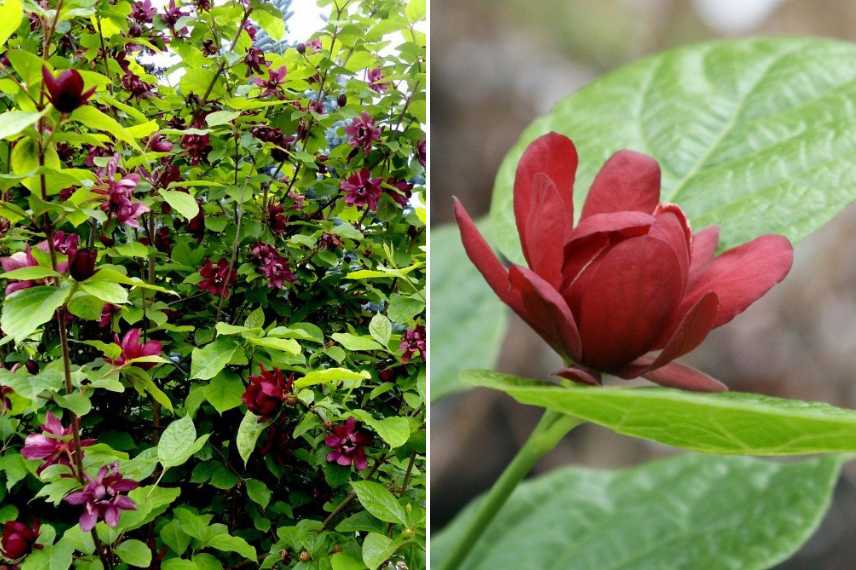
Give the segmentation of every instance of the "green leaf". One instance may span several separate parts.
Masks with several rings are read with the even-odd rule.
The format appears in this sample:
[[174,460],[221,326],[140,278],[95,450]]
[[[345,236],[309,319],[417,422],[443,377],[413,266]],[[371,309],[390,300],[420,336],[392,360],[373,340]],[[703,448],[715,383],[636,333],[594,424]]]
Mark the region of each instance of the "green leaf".
[[[475,546],[460,570],[537,570],[556,567],[563,570],[644,569],[679,568],[713,570],[765,570],[783,561],[796,551],[815,530],[828,507],[842,460],[832,457],[793,463],[774,463],[756,459],[684,455],[630,469],[611,471],[565,468],[519,485]],[[431,542],[432,565],[440,568],[475,512],[472,504]]]
[[375,570],[395,552],[395,547],[393,541],[385,535],[377,533],[369,533],[365,538],[362,549],[362,556],[364,564],[371,570]]
[[263,421],[251,412],[247,411],[239,426],[236,438],[236,444],[240,456],[246,465],[255,447],[257,440],[266,427],[270,426],[270,421]]
[[161,463],[165,468],[169,468],[181,465],[191,457],[196,439],[196,429],[191,417],[186,416],[178,420],[173,421],[164,431],[158,443],[158,457]]
[[24,267],[0,274],[0,278],[14,280],[36,280],[48,277],[57,277],[61,275],[49,267],[37,266],[32,266],[30,267]]
[[221,337],[202,348],[194,348],[192,352],[191,371],[191,378],[198,379],[210,379],[217,375],[231,360],[235,352],[239,347],[238,343],[231,339],[225,337]]
[[162,570],[199,570],[198,566],[193,561],[179,558],[172,558],[164,561],[161,566]]
[[363,480],[365,481],[353,481],[351,484],[359,501],[368,512],[377,518],[388,523],[406,524],[406,513],[396,497],[383,485],[376,482]]
[[214,408],[221,414],[228,410],[238,407],[241,403],[241,398],[244,392],[245,387],[239,375],[228,371],[222,371],[212,379],[211,383],[205,388],[206,399],[211,403]]
[[241,538],[227,534],[220,534],[213,537],[208,541],[207,546],[214,549],[227,552],[234,552],[249,560],[256,561],[257,559],[255,548]]
[[120,124],[116,120],[102,112],[92,105],[83,105],[72,112],[70,119],[81,123],[90,129],[103,131],[108,133],[116,138],[133,146],[137,146],[133,136]]
[[180,556],[184,553],[190,544],[191,538],[182,528],[180,521],[176,520],[172,520],[161,528],[160,533],[160,537],[167,546],[174,552]]
[[285,24],[282,17],[262,9],[253,10],[252,18],[262,29],[267,34],[274,40],[278,41],[283,39],[285,34]]
[[444,309],[431,311],[431,399],[435,400],[466,388],[459,380],[459,371],[468,368],[491,368],[499,355],[500,344],[505,335],[508,312],[466,256],[462,246],[457,228],[451,225],[431,230],[431,250],[444,253],[432,257],[430,280],[431,299],[435,306]]
[[9,38],[19,27],[23,16],[23,8],[21,0],[5,0],[0,8],[0,48],[4,45]]
[[[0,114],[0,139],[2,139],[16,135],[36,122],[42,116],[43,112],[26,112],[18,110],[11,110]],[[2,13],[8,5],[17,0],[7,0],[6,4],[0,7],[0,44],[2,46],[4,30],[4,20]]]
[[655,441],[669,445],[708,453],[776,456],[831,452],[856,451],[856,412],[835,407],[822,403],[782,399],[746,393],[730,392],[715,394],[656,388],[640,388],[560,387],[489,371],[465,371],[465,380],[475,385],[501,390],[520,402],[565,413],[608,428],[618,433]]
[[267,508],[273,493],[264,482],[256,479],[248,479],[246,482],[248,497],[264,509]]
[[69,286],[65,285],[60,287],[38,286],[18,291],[5,299],[0,318],[0,328],[17,342],[24,340],[40,326],[52,318],[56,310],[63,305],[71,290]]
[[188,193],[179,191],[160,189],[159,193],[170,206],[181,214],[185,219],[190,220],[196,217],[199,212],[199,206],[195,198]]
[[366,371],[355,372],[344,368],[328,368],[330,369],[319,370],[310,372],[301,378],[295,381],[294,388],[299,389],[318,384],[325,384],[343,381],[350,381],[357,382],[371,378],[371,374]]
[[293,339],[277,338],[273,337],[255,338],[251,337],[247,340],[252,344],[267,349],[285,352],[294,355],[299,355],[301,352],[301,348],[299,343]]
[[343,552],[339,552],[330,557],[330,562],[333,570],[364,570],[365,566],[363,563],[355,559]]
[[425,19],[426,15],[426,4],[425,0],[409,0],[405,9],[405,14],[410,22],[416,22]]
[[393,449],[404,445],[410,439],[410,423],[408,419],[404,417],[386,417],[381,420],[377,420],[370,416],[361,414],[357,414],[369,425],[373,428],[384,441]]
[[379,313],[374,315],[369,324],[369,331],[372,337],[383,346],[388,346],[392,331],[392,326],[390,320],[384,315]]
[[152,556],[151,551],[145,543],[136,539],[130,539],[124,541],[117,546],[114,551],[122,561],[131,566],[142,568],[148,568],[151,563]]
[[593,176],[613,152],[626,147],[652,156],[660,162],[662,173],[661,201],[679,203],[695,229],[718,223],[721,229],[721,249],[729,248],[767,233],[783,234],[796,242],[824,224],[856,198],[856,171],[852,167],[852,133],[856,125],[856,108],[851,103],[856,93],[856,46],[852,43],[810,38],[773,38],[713,42],[680,48],[646,58],[604,76],[559,103],[552,112],[533,123],[507,155],[496,178],[491,213],[491,242],[514,262],[523,262],[513,216],[512,193],[514,170],[524,147],[538,135],[553,130],[573,138],[581,160],[575,183],[575,211],[579,213]]
[[361,351],[384,350],[384,347],[379,344],[373,339],[371,337],[352,334],[350,333],[335,333],[330,336],[345,348],[352,351]]
[[83,291],[93,296],[106,303],[117,304],[123,304],[127,303],[128,297],[128,293],[126,289],[117,283],[108,281],[98,280],[92,281],[88,280],[79,284]]
[[210,128],[211,127],[227,124],[231,122],[235,119],[240,116],[241,112],[239,111],[216,111],[209,114],[205,117],[206,122]]

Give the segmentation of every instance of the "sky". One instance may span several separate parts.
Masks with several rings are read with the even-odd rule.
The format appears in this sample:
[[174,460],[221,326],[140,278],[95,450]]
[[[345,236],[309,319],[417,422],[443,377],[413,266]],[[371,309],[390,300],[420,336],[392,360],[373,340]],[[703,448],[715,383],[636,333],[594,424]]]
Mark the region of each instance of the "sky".
[[320,29],[324,23],[322,16],[323,12],[317,5],[315,0],[292,0],[291,8],[292,16],[287,21],[286,36],[289,41],[304,41],[309,38],[311,34]]

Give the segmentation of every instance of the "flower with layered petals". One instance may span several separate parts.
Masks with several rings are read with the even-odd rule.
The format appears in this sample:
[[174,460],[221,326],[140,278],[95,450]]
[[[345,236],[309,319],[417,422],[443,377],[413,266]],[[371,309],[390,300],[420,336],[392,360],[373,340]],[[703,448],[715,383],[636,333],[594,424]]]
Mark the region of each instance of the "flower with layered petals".
[[345,179],[340,182],[340,189],[345,193],[345,202],[349,205],[360,207],[366,207],[370,210],[375,211],[382,193],[381,182],[381,178],[372,178],[369,169],[364,168]]
[[247,66],[247,75],[254,73],[262,73],[262,66],[268,66],[269,62],[266,60],[264,52],[260,48],[250,47],[246,53],[243,61]]
[[256,78],[253,79],[253,83],[262,88],[261,97],[268,97],[272,96],[277,97],[282,97],[281,85],[286,77],[287,71],[286,66],[281,66],[275,70],[273,69],[268,70],[268,79]]
[[[32,249],[28,246],[24,251],[20,251],[8,256],[0,258],[0,264],[5,272],[9,272],[26,267],[36,267],[38,263],[32,254]],[[7,296],[17,291],[33,287],[37,281],[29,280],[10,280],[5,289],[5,295]]]
[[2,542],[2,553],[5,558],[12,560],[18,560],[31,553],[34,548],[42,548],[35,543],[39,536],[40,526],[39,522],[35,521],[32,526],[19,521],[8,521],[3,525]]
[[280,235],[286,232],[288,217],[285,213],[285,208],[281,203],[272,201],[268,203],[267,212],[267,219],[270,230],[275,234]]
[[56,77],[43,65],[42,71],[43,81],[50,101],[56,109],[62,113],[70,113],[82,105],[86,104],[95,91],[95,87],[84,92],[84,80],[77,70],[71,69],[64,71]]
[[122,477],[117,462],[109,465],[101,467],[96,477],[90,478],[82,490],[68,495],[64,499],[68,504],[76,506],[84,505],[84,512],[80,515],[79,522],[81,529],[85,532],[91,531],[98,521],[104,521],[108,526],[115,528],[119,523],[120,510],[134,510],[138,507],[126,494],[140,485],[136,482]]
[[140,24],[147,23],[152,23],[154,17],[157,13],[156,9],[152,4],[150,0],[141,0],[133,3],[130,17],[138,23]]
[[693,369],[672,361],[696,348],[713,328],[726,324],[784,278],[792,266],[792,244],[783,236],[765,235],[716,256],[720,230],[715,225],[693,233],[682,210],[675,204],[660,204],[660,168],[653,158],[627,150],[618,151],[606,162],[592,183],[577,226],[573,227],[573,185],[578,156],[571,140],[554,132],[536,139],[526,150],[519,163],[514,184],[514,209],[523,252],[529,267],[502,265],[459,201],[454,207],[466,253],[499,297],[526,321],[567,363],[557,374],[580,383],[600,384],[602,372],[629,379],[641,376],[661,385],[692,390],[713,391],[726,389],[719,381]]
[[367,78],[370,88],[377,93],[383,93],[389,88],[388,82],[384,79],[382,71],[380,68],[373,68],[367,71]]
[[405,331],[402,337],[399,348],[402,353],[401,361],[406,364],[414,357],[418,355],[425,361],[427,349],[427,340],[425,326],[419,325],[413,329]]
[[[28,434],[20,454],[26,459],[30,460],[39,459],[44,461],[38,469],[39,473],[51,465],[61,465],[72,466],[75,452],[76,454],[73,438],[73,428],[63,426],[60,420],[50,412],[48,412],[41,433]],[[89,439],[80,441],[81,447],[92,445],[96,440]]]
[[228,297],[230,286],[235,283],[237,275],[232,271],[228,259],[222,258],[215,264],[208,259],[200,270],[202,278],[198,284],[199,288],[208,292],[215,296]]
[[343,423],[333,426],[330,432],[325,439],[325,445],[331,449],[326,458],[328,462],[344,466],[354,465],[356,469],[361,470],[367,468],[367,460],[364,448],[371,443],[371,436],[357,427],[357,423],[355,417],[350,417]]
[[[57,259],[57,270],[63,274],[68,268],[69,264],[68,259],[75,255],[79,242],[79,235],[56,230],[52,235],[55,253],[67,255],[66,259]],[[28,245],[25,250],[0,258],[0,266],[7,272],[27,267],[34,267],[39,264],[32,254],[32,250]],[[4,291],[7,296],[16,291],[32,287],[39,283],[43,284],[44,280],[16,280],[9,283]],[[35,245],[38,250],[48,253],[50,248],[47,240],[43,240]]]
[[407,206],[412,194],[413,185],[403,180],[390,180],[386,183],[396,189],[395,190],[385,189],[387,194],[400,206],[403,208]]
[[291,271],[288,264],[288,260],[277,252],[273,246],[265,243],[258,243],[251,248],[250,253],[255,259],[258,265],[259,272],[267,278],[270,287],[280,289],[284,287],[286,282],[291,283],[295,281],[295,276]]
[[380,129],[375,125],[374,120],[367,112],[363,112],[349,123],[345,129],[347,136],[352,147],[362,149],[365,154],[370,153],[373,142],[379,139],[381,133]]
[[249,381],[242,398],[249,411],[263,418],[269,418],[276,414],[283,403],[287,401],[292,394],[293,378],[290,376],[286,377],[279,368],[268,370],[260,364],[260,374],[250,376]]
[[140,179],[137,173],[123,174],[119,169],[119,155],[115,153],[105,168],[99,170],[96,188],[92,191],[106,198],[100,208],[111,218],[130,227],[136,228],[140,227],[139,217],[150,209],[142,203],[133,200],[133,193]]
[[[124,337],[120,340],[119,335],[114,335],[114,341],[121,347],[121,354],[115,359],[104,359],[116,366],[121,366],[134,359],[150,356],[157,356],[161,354],[162,349],[162,345],[159,341],[153,340],[149,340],[144,343],[140,341],[141,331],[139,328],[133,328],[125,333]],[[151,362],[134,363],[140,367],[146,369],[153,367],[156,363]]]

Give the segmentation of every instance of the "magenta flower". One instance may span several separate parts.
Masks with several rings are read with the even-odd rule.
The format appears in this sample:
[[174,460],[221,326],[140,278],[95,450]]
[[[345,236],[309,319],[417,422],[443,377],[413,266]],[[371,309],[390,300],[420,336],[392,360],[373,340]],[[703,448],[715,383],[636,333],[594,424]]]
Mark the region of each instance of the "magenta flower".
[[256,78],[253,79],[253,83],[262,88],[261,97],[267,97],[271,96],[278,97],[282,96],[281,85],[287,73],[287,69],[286,66],[282,66],[275,70],[271,69],[268,70],[268,79]]
[[43,81],[48,94],[48,98],[55,108],[62,113],[70,113],[82,105],[86,104],[95,91],[95,86],[84,93],[84,82],[78,71],[73,69],[63,71],[59,76],[54,77],[47,68],[43,66],[42,71]]
[[170,0],[169,4],[160,18],[172,29],[180,18],[186,15],[180,8],[176,6],[175,0]]
[[156,8],[152,5],[150,0],[142,0],[142,1],[133,2],[131,14],[131,18],[140,24],[147,23],[152,23],[154,17],[157,13]]
[[399,348],[402,353],[401,362],[407,363],[418,354],[424,361],[426,358],[427,344],[426,331],[424,326],[420,325],[413,329],[406,331],[402,337]]
[[274,234],[280,235],[286,232],[288,219],[283,206],[277,202],[269,202],[267,209],[267,216],[269,227]]
[[[54,231],[53,236],[54,249],[56,253],[68,256],[66,259],[57,259],[57,270],[63,274],[69,267],[68,257],[73,257],[77,250],[80,237],[76,234],[67,234],[62,231]],[[26,267],[36,267],[38,263],[32,254],[32,249],[28,245],[25,250],[0,258],[0,266],[7,272]],[[16,291],[32,287],[39,283],[44,283],[44,280],[23,280],[10,282],[5,289],[5,294],[8,295]],[[46,239],[36,244],[36,248],[46,253],[51,250]]]
[[269,62],[265,58],[265,54],[261,49],[253,47],[249,47],[246,53],[243,61],[247,66],[247,75],[254,73],[262,73],[262,66],[268,66]]
[[295,281],[295,277],[288,265],[288,260],[278,253],[274,247],[265,243],[258,243],[251,248],[250,253],[256,260],[260,273],[268,279],[269,286],[274,288],[281,289],[285,286],[285,282],[291,283]]
[[103,307],[100,319],[98,324],[100,328],[106,328],[110,326],[112,319],[113,315],[120,309],[116,306],[108,303],[105,303]]
[[348,178],[341,181],[340,186],[341,190],[345,193],[345,201],[348,205],[352,205],[358,207],[366,207],[370,210],[375,211],[382,193],[381,182],[381,178],[372,178],[369,169],[365,168],[353,174]]
[[123,478],[118,469],[118,462],[107,466],[101,467],[95,479],[90,478],[82,490],[68,495],[64,499],[68,504],[76,506],[84,505],[84,510],[79,519],[81,530],[88,532],[92,530],[98,521],[103,520],[108,526],[115,528],[118,524],[121,510],[136,510],[136,504],[126,494],[139,486],[138,482]]
[[103,196],[107,199],[102,203],[101,208],[111,218],[115,218],[118,222],[134,228],[140,228],[139,217],[150,210],[143,203],[132,201],[134,191],[140,179],[137,173],[123,174],[119,171],[119,155],[115,153],[105,168],[99,170],[96,188],[92,191]]
[[40,524],[37,520],[30,526],[22,522],[16,521],[8,521],[3,525],[2,542],[2,553],[7,559],[16,561],[31,553],[33,549],[41,549],[42,545],[37,545],[35,541],[39,538]]
[[306,48],[316,52],[322,50],[322,43],[320,38],[313,38],[308,40],[304,44]]
[[[20,251],[8,256],[0,258],[0,264],[5,272],[8,272],[27,267],[33,267],[39,265],[31,253],[31,248],[28,246],[24,251]],[[7,296],[17,291],[32,287],[36,284],[36,281],[30,280],[13,280],[8,283],[5,289],[5,293]]]
[[345,130],[346,133],[350,139],[350,143],[353,147],[362,149],[366,155],[370,152],[373,142],[380,138],[381,130],[374,124],[374,120],[368,113],[364,112],[350,122]]
[[149,138],[146,146],[149,149],[156,152],[171,152],[173,145],[163,134],[157,133]]
[[570,138],[550,132],[531,143],[519,161],[514,186],[514,210],[524,255],[530,267],[502,265],[459,202],[454,205],[465,251],[497,295],[530,325],[567,363],[557,374],[577,382],[599,385],[602,372],[629,379],[641,376],[661,385],[691,390],[720,391],[726,386],[701,372],[672,361],[696,348],[712,329],[731,321],[788,274],[794,256],[790,242],[782,236],[766,235],[716,256],[719,232],[715,225],[694,233],[678,205],[660,203],[660,167],[653,158],[625,149],[614,154],[596,175],[583,206],[578,224],[574,227],[573,187],[578,155]]
[[[187,155],[191,165],[197,165],[207,160],[208,155],[214,147],[210,144],[210,138],[208,134],[189,134],[182,136],[180,143]],[[198,124],[194,124],[194,128],[201,128]]]
[[260,364],[260,374],[250,376],[249,381],[242,398],[249,411],[263,418],[270,418],[279,410],[283,402],[290,397],[292,393],[293,377],[285,377],[280,369],[266,370],[264,366]]
[[200,270],[202,278],[198,285],[200,289],[207,291],[213,295],[225,298],[229,296],[229,287],[236,282],[236,275],[234,271],[231,271],[230,265],[227,259],[222,258],[215,264],[208,259]]
[[328,462],[345,466],[354,465],[356,469],[361,470],[367,467],[367,462],[364,447],[371,443],[371,436],[357,428],[355,417],[349,417],[347,421],[334,426],[325,439],[325,445],[331,449],[326,458]]
[[[156,356],[161,354],[162,346],[160,342],[155,340],[150,340],[144,343],[140,342],[141,329],[137,328],[133,328],[125,333],[124,337],[120,340],[118,335],[114,335],[114,341],[121,347],[121,353],[117,359],[104,359],[115,366],[121,366],[134,359],[150,356]],[[141,368],[146,369],[153,367],[156,363],[151,362],[134,363]]]
[[377,93],[382,93],[386,91],[389,86],[388,82],[384,78],[381,68],[373,68],[367,71],[367,78],[370,88]]
[[386,183],[395,188],[395,190],[385,189],[387,194],[400,206],[403,208],[407,206],[412,195],[413,184],[411,184],[403,180],[391,180]]
[[[51,465],[64,465],[69,466],[73,465],[74,453],[75,455],[72,427],[64,428],[59,419],[48,411],[42,428],[42,432],[31,434],[26,437],[21,453],[24,458],[30,460],[40,459],[44,461],[37,470],[38,474]],[[97,441],[93,439],[85,439],[80,442],[81,447],[92,445]]]
[[426,139],[421,139],[416,146],[416,156],[419,163],[424,167],[426,166],[427,158],[427,146]]

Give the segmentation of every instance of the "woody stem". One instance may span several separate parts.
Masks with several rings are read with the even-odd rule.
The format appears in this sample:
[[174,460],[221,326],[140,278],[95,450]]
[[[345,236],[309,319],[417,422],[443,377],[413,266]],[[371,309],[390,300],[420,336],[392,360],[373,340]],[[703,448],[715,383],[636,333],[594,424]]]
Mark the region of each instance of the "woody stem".
[[441,570],[456,570],[461,568],[471,551],[516,487],[542,457],[552,450],[565,435],[583,421],[575,417],[547,410],[523,446],[484,498],[479,501],[475,516],[469,519],[466,529],[460,536],[445,563],[441,566]]

